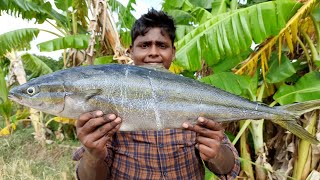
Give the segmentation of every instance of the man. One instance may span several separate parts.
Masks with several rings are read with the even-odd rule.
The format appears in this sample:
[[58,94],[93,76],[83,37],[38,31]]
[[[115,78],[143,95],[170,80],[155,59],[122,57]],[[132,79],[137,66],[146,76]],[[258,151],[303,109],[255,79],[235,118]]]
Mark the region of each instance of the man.
[[[239,171],[239,164],[238,155],[236,151],[224,134],[224,130],[219,123],[207,119],[203,117],[199,117],[197,124],[183,123],[181,129],[167,129],[159,131],[150,130],[146,130],[130,132],[124,132],[118,131],[121,125],[121,117],[117,117],[113,114],[104,115],[102,111],[95,111],[80,115],[76,125],[77,131],[77,135],[84,147],[76,152],[74,158],[80,161],[77,167],[77,175],[79,179],[189,179],[204,179],[204,168],[203,164],[222,179],[232,179],[236,177]],[[132,44],[130,48],[131,57],[134,61],[135,65],[160,65],[168,69],[175,55],[175,49],[174,45],[175,31],[174,21],[163,12],[152,9],[135,22],[131,32],[132,38]]]

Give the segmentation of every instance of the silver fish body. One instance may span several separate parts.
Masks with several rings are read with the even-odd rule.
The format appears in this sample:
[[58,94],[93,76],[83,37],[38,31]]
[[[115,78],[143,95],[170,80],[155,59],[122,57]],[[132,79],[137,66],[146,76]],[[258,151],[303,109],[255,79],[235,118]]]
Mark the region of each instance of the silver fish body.
[[[170,73],[152,69],[135,66],[115,64],[109,65],[87,66],[72,68],[56,72],[37,78],[11,90],[9,98],[13,99],[19,103],[53,115],[77,119],[80,114],[95,110],[102,110],[105,114],[114,113],[121,117],[123,121],[120,130],[125,131],[132,131],[146,129],[151,129],[158,130],[172,128],[181,128],[181,124],[186,121],[194,122],[199,116],[207,117],[219,122],[249,119],[268,119],[283,126],[288,126],[287,121],[297,127],[296,120],[303,113],[307,110],[312,110],[319,107],[320,101],[316,100],[306,104],[301,104],[304,108],[296,108],[300,105],[296,105],[285,107],[273,108],[257,103],[248,100],[211,86],[192,79]],[[290,111],[287,109],[293,109],[296,111]]]

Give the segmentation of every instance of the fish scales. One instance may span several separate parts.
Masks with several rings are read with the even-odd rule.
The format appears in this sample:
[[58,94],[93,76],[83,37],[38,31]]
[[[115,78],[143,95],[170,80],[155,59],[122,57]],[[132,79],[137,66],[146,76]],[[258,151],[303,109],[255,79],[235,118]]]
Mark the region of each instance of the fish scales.
[[[313,138],[309,135],[303,134],[301,129],[296,122],[302,112],[312,110],[320,107],[320,101],[309,102],[299,113],[286,110],[287,107],[271,108],[265,105],[254,102],[192,79],[170,73],[152,69],[135,66],[115,64],[110,65],[88,66],[72,68],[55,72],[51,74],[39,77],[11,90],[9,98],[16,101],[21,104],[40,110],[47,113],[59,116],[77,119],[80,114],[95,110],[102,110],[105,114],[114,113],[121,117],[123,121],[120,130],[123,131],[132,131],[146,129],[160,130],[170,128],[181,128],[181,124],[186,121],[195,122],[199,116],[203,116],[219,122],[249,119],[267,119],[279,124],[283,127],[293,126],[301,130],[291,130],[300,137]],[[36,91],[31,95],[26,93],[28,89],[32,88]],[[299,105],[293,105],[292,110]]]

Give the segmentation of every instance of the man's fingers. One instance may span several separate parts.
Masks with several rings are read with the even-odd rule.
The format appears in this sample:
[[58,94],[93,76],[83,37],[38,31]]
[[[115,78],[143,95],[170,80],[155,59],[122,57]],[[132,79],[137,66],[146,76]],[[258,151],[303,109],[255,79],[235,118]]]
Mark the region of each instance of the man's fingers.
[[182,124],[183,129],[184,128],[195,132],[198,133],[199,136],[208,137],[212,139],[214,139],[220,141],[224,138],[224,135],[223,130],[216,131],[200,125],[201,124],[194,124],[196,125],[186,122]]
[[77,128],[78,127],[80,127],[84,126],[85,123],[91,119],[95,118],[100,117],[104,114],[103,113],[102,111],[91,111],[93,112],[89,112],[81,114],[78,119],[76,123]]
[[201,158],[206,161],[212,158],[216,157],[219,151],[219,147],[218,144],[216,148],[214,148],[210,147],[204,144],[199,143],[195,145],[197,146],[196,147],[202,155]]
[[121,118],[119,117],[118,117],[114,120],[106,120],[106,118],[100,117],[98,118],[92,119],[85,124],[82,128],[82,130],[81,132],[85,134],[91,134],[93,139],[95,140],[98,139],[104,135],[108,133],[114,128],[121,122]]
[[91,148],[101,145],[100,143],[102,143],[107,142],[104,140],[107,140],[111,138],[114,134],[115,132],[119,130],[120,126],[121,118],[117,117],[115,120],[100,127],[93,132],[87,135],[83,141],[84,146]]
[[207,127],[207,128],[212,130],[217,131],[223,130],[223,128],[221,124],[213,120],[208,119],[203,117],[199,117],[198,120],[198,124],[202,126]]

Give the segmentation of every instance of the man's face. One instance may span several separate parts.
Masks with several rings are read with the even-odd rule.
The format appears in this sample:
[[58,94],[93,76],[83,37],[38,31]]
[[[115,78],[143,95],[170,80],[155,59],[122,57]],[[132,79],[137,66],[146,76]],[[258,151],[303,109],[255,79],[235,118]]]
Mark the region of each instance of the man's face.
[[136,65],[158,65],[158,64],[162,65],[167,69],[169,68],[171,63],[174,58],[175,54],[175,48],[172,44],[170,37],[165,33],[161,32],[161,28],[152,28],[143,36],[139,36],[134,40],[133,44],[130,49],[131,55],[131,57]]

